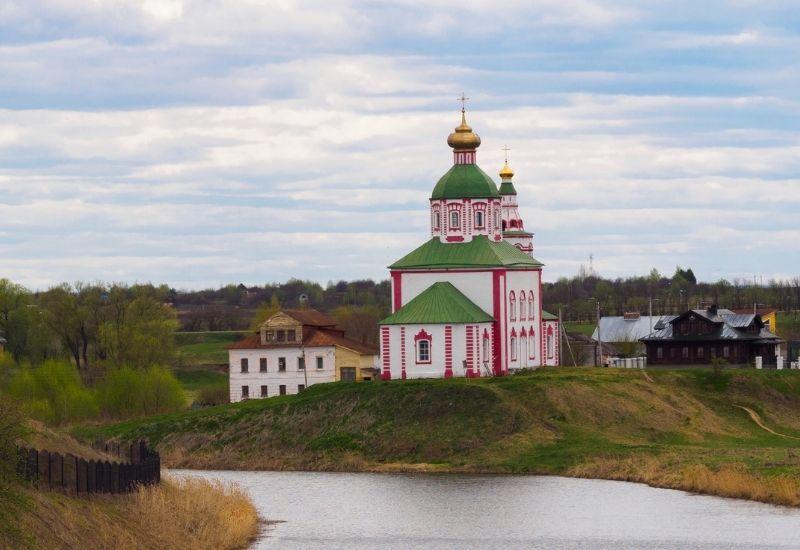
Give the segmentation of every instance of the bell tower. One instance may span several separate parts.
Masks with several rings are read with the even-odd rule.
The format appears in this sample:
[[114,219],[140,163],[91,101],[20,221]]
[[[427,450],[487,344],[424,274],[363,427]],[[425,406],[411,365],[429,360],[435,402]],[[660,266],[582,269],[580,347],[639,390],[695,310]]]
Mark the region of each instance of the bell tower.
[[508,153],[509,149],[506,145],[503,149],[505,153],[505,163],[499,174],[501,179],[500,192],[502,207],[502,238],[531,256],[533,256],[533,234],[525,230],[523,221],[519,213],[516,189],[513,184],[514,171],[508,166]]

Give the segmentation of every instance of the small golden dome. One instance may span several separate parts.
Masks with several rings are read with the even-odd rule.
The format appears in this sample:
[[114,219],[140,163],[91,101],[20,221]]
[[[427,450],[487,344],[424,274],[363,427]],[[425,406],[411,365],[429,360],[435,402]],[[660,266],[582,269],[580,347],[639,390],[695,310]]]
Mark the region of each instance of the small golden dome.
[[499,176],[503,179],[509,179],[513,178],[514,174],[513,170],[509,167],[507,160],[506,160],[504,165],[500,172],[499,171]]
[[447,142],[449,146],[456,150],[473,150],[480,146],[481,141],[479,136],[473,132],[471,127],[467,124],[465,116],[465,110],[462,108],[462,121],[460,125],[454,129],[456,130],[448,136]]

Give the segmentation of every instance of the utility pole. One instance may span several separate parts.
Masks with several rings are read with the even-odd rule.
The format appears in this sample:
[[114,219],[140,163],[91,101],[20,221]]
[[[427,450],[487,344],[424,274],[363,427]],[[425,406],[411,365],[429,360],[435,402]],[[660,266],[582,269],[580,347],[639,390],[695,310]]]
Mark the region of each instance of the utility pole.
[[559,306],[558,314],[559,324],[559,328],[562,335],[566,344],[573,362],[573,366],[577,366],[575,358],[569,342],[569,339],[562,321],[562,312]]
[[600,367],[604,366],[603,365],[603,354],[602,343],[601,330],[600,319],[601,321],[600,314],[600,304],[599,300],[596,300],[597,322],[598,331],[599,353],[599,357]]

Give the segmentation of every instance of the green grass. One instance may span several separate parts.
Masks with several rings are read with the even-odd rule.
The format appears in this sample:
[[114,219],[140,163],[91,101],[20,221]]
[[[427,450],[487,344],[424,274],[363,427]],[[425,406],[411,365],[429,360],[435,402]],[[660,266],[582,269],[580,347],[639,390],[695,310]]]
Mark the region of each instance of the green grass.
[[596,327],[596,323],[574,322],[564,322],[565,330],[569,333],[578,333],[586,336],[591,337]]
[[[340,383],[316,385],[298,395],[256,400],[82,430],[81,436],[129,439],[145,437],[168,453],[179,449],[185,458],[178,465],[209,464],[226,467],[330,469],[378,467],[382,464],[434,464],[441,468],[471,471],[565,473],[598,459],[674,455],[677,465],[712,458],[717,463],[742,462],[759,471],[767,471],[775,456],[797,446],[797,441],[774,436],[758,428],[734,403],[754,407],[773,430],[800,436],[800,372],[740,370],[726,372],[723,383],[692,371],[648,371],[653,383],[636,370],[562,368],[540,370],[531,375],[475,380],[429,380],[382,383]],[[780,466],[800,475],[800,462]]]
[[216,365],[227,364],[228,360],[227,346],[243,338],[249,333],[245,331],[225,331],[223,332],[179,332],[175,333],[178,355],[180,364],[193,366],[200,365]]

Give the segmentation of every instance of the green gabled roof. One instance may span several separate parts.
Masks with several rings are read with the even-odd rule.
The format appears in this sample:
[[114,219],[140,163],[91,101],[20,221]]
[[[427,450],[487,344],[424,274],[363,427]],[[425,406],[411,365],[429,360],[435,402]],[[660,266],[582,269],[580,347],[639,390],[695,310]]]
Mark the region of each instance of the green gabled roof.
[[433,284],[394,313],[379,323],[383,325],[392,324],[452,324],[493,322],[493,318],[470,300],[453,285],[449,282],[438,282]]
[[432,192],[431,199],[485,198],[500,197],[494,181],[475,164],[455,165],[445,174],[440,179]]
[[555,315],[544,310],[542,310],[542,319],[545,320],[558,320],[558,316]]
[[433,268],[474,268],[497,267],[537,267],[543,264],[509,243],[504,241],[497,242],[491,241],[485,236],[479,235],[464,243],[442,243],[438,237],[433,238],[390,266],[390,269]]
[[505,238],[506,236],[510,237],[520,237],[533,236],[533,234],[525,231],[515,230],[506,230],[508,231],[503,231],[502,234]]
[[513,182],[509,181],[502,181],[499,190],[499,195],[517,195],[517,192],[513,184]]

